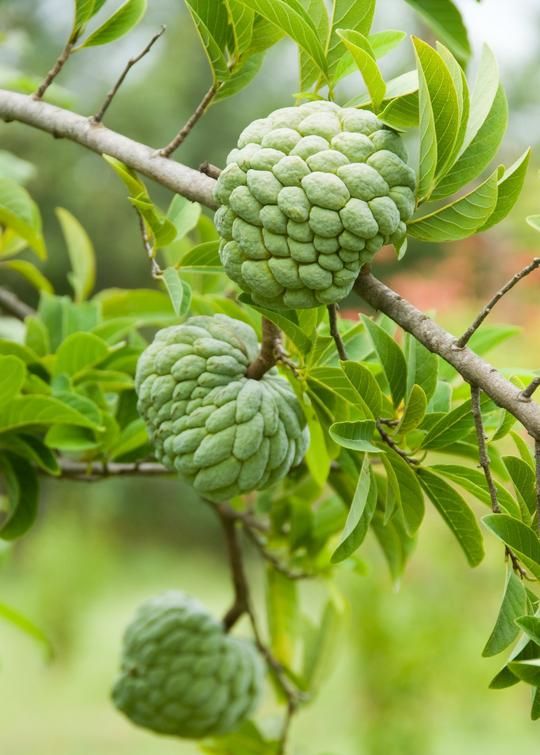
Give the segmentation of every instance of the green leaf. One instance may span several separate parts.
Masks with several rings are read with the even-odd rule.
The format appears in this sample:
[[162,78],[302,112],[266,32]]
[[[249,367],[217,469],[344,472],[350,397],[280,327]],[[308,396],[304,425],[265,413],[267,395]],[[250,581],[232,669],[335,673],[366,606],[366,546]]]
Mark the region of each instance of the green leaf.
[[385,96],[386,90],[386,84],[379,68],[376,62],[375,56],[367,38],[359,32],[349,30],[339,29],[335,31],[351,54],[363,78],[365,84],[370,94],[373,109],[377,110],[380,106]]
[[268,622],[272,653],[276,659],[287,667],[292,664],[295,652],[295,639],[298,620],[298,603],[297,584],[269,566],[267,570],[266,591],[266,598]]
[[246,5],[277,26],[295,41],[314,61],[323,75],[326,75],[327,64],[325,54],[314,23],[302,5],[298,0],[240,0]]
[[499,73],[497,60],[488,46],[484,45],[471,98],[469,120],[462,150],[465,151],[479,132],[489,115],[499,91]]
[[38,290],[41,291],[53,292],[53,288],[50,282],[35,265],[26,260],[9,260],[4,262],[0,262],[0,267],[6,267],[17,272],[21,275]]
[[145,229],[149,232],[150,240],[154,242],[153,245],[157,248],[165,247],[174,241],[176,237],[176,230],[174,225],[158,207],[153,202],[146,191],[140,195],[135,197],[129,197],[129,201],[135,208],[144,220]]
[[207,755],[242,755],[278,755],[279,742],[275,739],[270,739],[262,735],[258,728],[252,721],[246,720],[237,728],[231,733],[214,737],[200,741],[199,747],[201,751]]
[[322,489],[325,485],[330,471],[331,463],[331,459],[327,447],[324,429],[313,406],[305,406],[304,410],[307,420],[310,437],[310,442],[305,457],[305,462],[312,477],[316,484]]
[[405,31],[391,29],[382,31],[369,35],[368,39],[372,50],[376,58],[378,59],[385,56],[396,48],[407,36]]
[[532,215],[527,217],[527,222],[534,230],[539,231],[540,231],[540,215]]
[[176,230],[176,241],[183,238],[196,227],[201,215],[201,204],[190,201],[176,193],[170,204],[167,213],[167,217],[173,224]]
[[425,415],[427,407],[427,399],[426,395],[421,387],[414,384],[407,399],[404,413],[397,431],[398,433],[405,434],[416,428],[422,421]]
[[448,525],[464,552],[469,564],[474,567],[482,561],[484,554],[482,536],[474,515],[461,495],[451,487],[441,477],[422,467],[418,472],[419,481],[430,499]]
[[99,450],[100,444],[92,432],[85,428],[77,427],[66,425],[56,425],[48,430],[45,437],[45,441],[49,447],[63,453],[74,453],[81,454]]
[[92,243],[82,226],[74,216],[63,208],[56,208],[56,215],[61,225],[72,267],[72,273],[68,274],[68,279],[74,291],[76,302],[84,301],[91,294],[95,281],[95,257]]
[[354,421],[336,422],[330,427],[329,432],[332,439],[339,445],[345,448],[365,453],[375,453],[379,454],[383,453],[379,448],[373,445],[370,441],[373,437],[375,429],[375,422],[372,420],[363,420],[361,421]]
[[538,645],[540,646],[540,617],[536,616],[525,616],[527,608],[527,595],[522,583],[518,579],[524,594],[524,598],[525,608],[516,616],[515,621],[519,628],[524,631],[529,638]]
[[179,265],[183,272],[198,273],[206,273],[210,274],[223,273],[223,268],[219,254],[219,246],[220,242],[216,240],[202,243],[193,247],[185,254],[180,258]]
[[[423,448],[436,449],[443,448],[461,440],[474,426],[474,421],[470,399],[448,413],[433,425],[425,437],[422,446]],[[481,406],[484,411],[491,406],[490,400],[483,394],[481,402]]]
[[51,659],[55,655],[49,639],[40,628],[35,625],[32,621],[18,611],[3,603],[0,603],[0,618],[4,621],[9,623],[38,643],[42,646],[47,659]]
[[246,87],[255,77],[261,69],[264,58],[264,53],[253,53],[239,65],[234,67],[228,79],[222,83],[212,101],[214,104],[234,95]]
[[342,361],[340,364],[348,379],[357,392],[362,398],[369,408],[374,418],[378,418],[381,414],[382,406],[382,393],[376,380],[371,371],[361,364],[353,361]]
[[309,622],[309,635],[304,639],[302,666],[302,678],[307,690],[314,694],[331,671],[339,637],[343,612],[343,608],[335,598],[330,598],[325,605],[320,621],[315,625]]
[[499,88],[497,92],[490,111],[476,135],[449,171],[438,184],[431,197],[434,201],[443,198],[455,193],[471,181],[477,178],[489,165],[496,155],[506,131],[508,123],[508,105],[503,89]]
[[512,480],[514,488],[519,499],[523,501],[531,514],[534,514],[536,507],[536,478],[535,473],[531,467],[524,461],[520,458],[509,456],[504,456],[503,460]]
[[522,522],[506,514],[490,514],[483,518],[484,524],[517,555],[536,577],[540,579],[540,541],[537,535],[532,529]]
[[25,240],[41,259],[45,259],[47,255],[45,244],[42,233],[40,212],[27,191],[14,181],[8,178],[0,177],[0,224],[15,231],[21,237]]
[[71,424],[79,426],[92,428],[96,426],[85,416],[67,406],[61,401],[48,396],[39,396],[25,396],[13,399],[8,405],[0,408],[0,432],[6,432],[24,427],[43,426],[58,424]]
[[[432,183],[445,174],[451,163],[460,129],[460,104],[453,77],[441,55],[432,47],[418,38],[414,38],[413,42],[417,59],[420,84],[420,121],[423,125],[424,109],[426,114],[433,113],[433,129],[429,128],[429,151],[430,159],[429,170],[426,177],[431,179],[429,187],[425,185],[420,193],[421,198],[429,196],[433,187]],[[421,145],[421,168],[424,161],[423,139]],[[431,146],[434,129],[436,147]],[[436,155],[436,165],[434,169],[431,160]]]
[[487,221],[478,231],[482,232],[492,227],[500,222],[508,215],[515,205],[521,193],[524,183],[528,167],[531,152],[529,148],[511,167],[506,170],[498,182],[498,198],[494,211]]
[[299,326],[298,321],[298,317],[294,311],[282,311],[278,312],[270,310],[255,304],[247,294],[241,294],[238,300],[259,312],[266,318],[278,326],[296,346],[299,350],[305,354],[311,349],[311,341],[303,332]]
[[111,16],[97,29],[93,32],[79,45],[78,49],[107,44],[123,36],[139,23],[146,11],[147,5],[147,0],[126,0],[120,8]]
[[328,73],[330,80],[335,79],[335,74],[340,64],[344,52],[342,42],[338,33],[339,28],[355,31],[367,36],[371,28],[375,11],[375,0],[364,0],[360,2],[356,0],[332,0],[331,30],[327,45],[326,54],[328,65]]
[[171,301],[174,311],[179,318],[185,311],[184,300],[185,288],[189,285],[183,281],[180,276],[180,272],[174,267],[169,267],[162,271],[161,276]]
[[20,537],[27,532],[34,522],[37,515],[39,486],[36,473],[32,466],[22,458],[8,454],[0,456],[0,468],[3,472],[8,501],[8,510],[0,513],[5,515],[0,521],[0,539],[11,541]]
[[[491,506],[491,499],[489,490],[488,490],[484,473],[478,470],[462,465],[442,464],[438,464],[431,467],[436,473],[449,479],[456,483],[486,505]],[[505,511],[516,518],[520,518],[520,509],[518,504],[506,489],[497,482],[495,482],[499,504]]]
[[[313,22],[318,34],[320,40],[326,42],[329,36],[329,20],[325,0],[301,0],[302,4]],[[311,57],[307,53],[300,49],[300,90],[305,91],[318,81],[320,74],[319,69]]]
[[[400,131],[406,131],[419,125],[419,98],[418,91],[412,91],[389,101],[385,108],[378,114],[378,118],[384,123],[394,129]],[[428,128],[427,122],[423,127]]]
[[101,304],[104,319],[133,317],[133,326],[137,327],[149,325],[165,325],[177,321],[168,295],[159,291],[148,289],[133,289],[129,290],[119,289],[107,289],[100,292],[93,300]]
[[253,27],[255,15],[253,10],[248,8],[238,0],[224,0],[225,5],[228,14],[229,22],[233,32],[235,57],[238,59],[250,48],[253,34]]
[[418,204],[429,197],[434,187],[438,156],[437,143],[437,134],[433,104],[431,100],[429,84],[417,51],[416,56],[418,75],[418,103],[419,143],[419,159],[417,191]]
[[389,463],[391,464],[399,486],[402,512],[406,531],[411,537],[417,532],[423,520],[425,510],[422,489],[418,481],[417,475],[409,464],[391,448],[387,448],[386,454],[383,458],[383,463]]
[[510,567],[507,574],[505,589],[499,613],[493,630],[483,650],[482,655],[488,657],[498,654],[507,648],[517,637],[519,633],[519,628],[515,622],[527,611],[527,593],[521,580]]
[[467,60],[470,55],[471,50],[466,28],[459,10],[451,0],[406,0],[410,5],[424,18],[433,29],[438,37],[449,46],[457,57],[463,61]]
[[513,661],[508,664],[509,670],[520,680],[528,684],[538,687],[540,686],[540,659],[533,659],[528,661]]
[[415,384],[421,387],[429,401],[434,394],[437,386],[438,370],[439,361],[437,356],[431,352],[412,336],[407,333],[405,347],[407,366],[407,396]]
[[20,433],[16,434],[6,433],[0,436],[0,448],[17,456],[20,456],[38,467],[50,475],[56,476],[60,474],[60,469],[55,456],[49,448],[40,440],[31,435]]
[[94,0],[75,0],[75,16],[73,30],[77,31],[81,29],[93,15],[94,7]]
[[369,455],[365,454],[345,526],[338,545],[331,557],[332,563],[338,563],[346,559],[359,547],[367,532],[367,524],[364,520],[364,515],[371,516],[376,504],[377,490],[370,464]]
[[405,395],[407,377],[407,367],[404,355],[397,343],[386,332],[382,327],[366,316],[363,316],[363,322],[370,335],[374,345],[375,350],[379,358],[391,390],[394,406],[397,407]]
[[24,383],[26,376],[26,364],[19,358],[11,354],[6,356],[0,356],[0,406],[10,402],[20,391]]
[[479,186],[469,193],[450,204],[427,215],[413,219],[408,225],[408,234],[422,241],[435,242],[452,241],[464,239],[479,231],[488,220],[496,208],[498,195],[498,171],[496,171]]
[[103,360],[109,355],[109,348],[105,341],[92,333],[80,332],[68,336],[61,344],[56,354],[56,358],[53,371],[56,375],[64,373],[73,376],[96,365]]

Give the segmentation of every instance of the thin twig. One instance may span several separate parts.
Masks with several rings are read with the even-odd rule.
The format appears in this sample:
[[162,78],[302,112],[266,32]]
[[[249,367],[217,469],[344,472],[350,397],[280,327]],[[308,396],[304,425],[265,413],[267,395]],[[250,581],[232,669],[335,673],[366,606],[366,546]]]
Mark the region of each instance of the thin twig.
[[71,37],[70,38],[53,66],[49,71],[41,84],[33,95],[34,100],[41,100],[46,91],[60,72],[71,55],[77,38]]
[[214,82],[206,93],[197,107],[186,123],[169,144],[159,150],[158,154],[163,157],[169,157],[183,142],[206,111],[211,103],[221,84]]
[[78,462],[67,459],[59,459],[60,475],[60,479],[65,479],[84,482],[94,482],[113,477],[126,477],[131,476],[148,477],[165,476],[175,474],[160,464],[151,462],[139,463],[110,463],[106,465],[94,462]]
[[326,308],[328,309],[330,333],[335,343],[340,360],[345,361],[348,359],[344,343],[342,339],[339,331],[337,315],[337,304],[331,304]]
[[535,392],[540,386],[540,376],[531,381],[531,382],[521,393],[519,398],[523,401],[530,401]]
[[268,319],[263,318],[262,323],[262,338],[259,355],[248,367],[246,373],[246,377],[258,380],[275,365],[279,355],[279,348],[281,344],[281,333],[278,327]]
[[140,232],[144,248],[146,252],[147,256],[151,263],[151,267],[152,277],[158,278],[162,275],[162,271],[155,257],[156,252],[156,248],[151,242],[148,233],[147,233],[143,215],[137,208],[134,208],[138,218]]
[[317,574],[301,571],[291,569],[279,559],[280,558],[266,548],[266,544],[249,522],[243,519],[242,523],[245,533],[258,551],[264,560],[266,560],[276,571],[292,581],[297,581],[314,578],[318,576]]
[[6,288],[0,287],[0,308],[4,310],[7,313],[22,321],[28,316],[35,314],[35,310],[33,309],[13,293]]
[[535,455],[536,477],[536,501],[537,529],[540,534],[540,439],[536,438],[535,441]]
[[199,171],[204,174],[210,177],[215,179],[219,178],[219,177],[222,172],[220,168],[212,164],[205,160],[199,167]]
[[100,123],[114,98],[124,81],[131,68],[144,57],[148,54],[156,42],[166,31],[166,27],[163,25],[146,46],[139,54],[128,61],[120,76],[113,87],[108,93],[100,109],[92,118],[93,123]]
[[481,411],[481,392],[478,386],[471,384],[471,397],[472,411],[475,427],[479,452],[479,462],[484,474],[490,496],[492,512],[500,514],[501,510],[498,498],[497,491],[491,471],[490,462],[487,447],[486,438]]
[[377,420],[376,423],[377,429],[383,441],[411,466],[416,466],[420,463],[416,458],[410,455],[405,451],[399,447],[397,443],[392,438],[384,429],[382,420]]
[[[479,462],[484,474],[491,501],[491,508],[493,512],[497,514],[501,513],[501,509],[498,497],[496,485],[491,472],[491,468],[487,445],[481,409],[481,391],[478,386],[471,384],[471,404],[477,439],[477,443],[479,452]],[[515,554],[512,549],[505,545],[505,556],[511,560],[513,570],[523,579],[528,575],[522,567],[518,558]]]
[[456,340],[455,347],[462,348],[466,345],[474,333],[480,326],[500,299],[507,293],[520,281],[535,270],[540,267],[540,258],[533,258],[533,261],[512,277],[492,298],[481,311],[467,330]]

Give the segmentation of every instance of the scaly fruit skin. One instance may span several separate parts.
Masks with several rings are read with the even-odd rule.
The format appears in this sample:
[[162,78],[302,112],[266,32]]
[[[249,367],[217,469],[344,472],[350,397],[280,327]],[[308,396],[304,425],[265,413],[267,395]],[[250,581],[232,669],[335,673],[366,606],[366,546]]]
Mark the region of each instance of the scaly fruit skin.
[[148,600],[139,607],[124,636],[120,675],[112,691],[113,702],[133,723],[161,734],[193,739],[226,733],[237,727],[254,710],[262,687],[263,673],[262,663],[252,643],[225,634],[221,623],[215,620],[200,603],[178,592],[171,591]]
[[271,369],[258,381],[244,376],[248,366],[258,355],[257,337],[250,325],[219,315],[191,317],[183,324],[161,330],[139,359],[136,376],[139,412],[146,422],[157,457],[164,465],[181,473],[203,497],[218,501],[249,491],[263,489],[286,475],[292,467],[300,463],[305,453],[309,437],[302,409],[288,382]]
[[220,205],[215,217],[216,226],[222,238],[220,256],[227,274],[259,304],[272,309],[285,308],[294,309],[314,307],[338,302],[348,295],[361,268],[385,244],[392,243],[399,248],[406,235],[406,223],[415,209],[416,176],[406,163],[407,157],[401,137],[368,111],[341,107],[330,102],[316,101],[299,106],[280,109],[250,124],[239,137],[237,149],[233,149],[217,182],[215,196]]

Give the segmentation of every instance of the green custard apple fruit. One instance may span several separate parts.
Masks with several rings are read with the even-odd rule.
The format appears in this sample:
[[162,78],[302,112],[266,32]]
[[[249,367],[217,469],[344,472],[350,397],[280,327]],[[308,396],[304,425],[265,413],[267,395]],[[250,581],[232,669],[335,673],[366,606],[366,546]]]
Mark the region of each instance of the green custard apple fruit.
[[171,591],[145,601],[138,609],[124,636],[120,675],[112,691],[113,702],[133,723],[161,734],[194,739],[226,733],[236,728],[255,709],[263,681],[263,665],[253,644],[247,640],[235,638],[225,633],[222,624],[211,616],[200,603],[178,592]]
[[262,489],[287,475],[290,469],[302,461],[309,439],[306,423],[300,404],[289,383],[273,368],[259,380],[246,378],[246,369],[259,353],[255,331],[246,323],[218,314],[213,316],[193,316],[183,324],[166,328],[157,333],[152,344],[142,353],[137,366],[136,385],[139,412],[146,422],[157,457],[164,465],[181,473],[203,497],[218,501],[249,491]]
[[226,273],[262,307],[296,309],[338,302],[349,293],[361,268],[383,245],[391,243],[398,248],[406,237],[406,223],[415,209],[416,175],[406,162],[407,156],[401,137],[369,111],[342,107],[328,101],[315,101],[296,107],[283,108],[251,123],[240,135],[237,148],[232,150],[216,185],[215,196],[220,205],[214,219],[221,238],[220,254]]

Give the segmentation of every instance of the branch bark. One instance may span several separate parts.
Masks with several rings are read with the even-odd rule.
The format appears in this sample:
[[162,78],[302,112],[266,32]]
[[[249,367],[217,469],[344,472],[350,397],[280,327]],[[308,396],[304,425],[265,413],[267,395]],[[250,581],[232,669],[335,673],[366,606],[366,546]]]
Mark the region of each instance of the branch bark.
[[221,84],[214,82],[206,93],[201,101],[198,105],[193,113],[183,127],[169,143],[159,151],[160,156],[169,157],[183,142],[209,107]]
[[28,316],[35,314],[35,311],[28,305],[13,293],[7,289],[0,287],[0,308],[4,310],[7,314],[11,315],[18,319],[23,320]]
[[154,149],[107,128],[91,119],[22,94],[0,89],[0,119],[6,121],[18,121],[58,137],[66,138],[99,154],[104,154],[114,157],[140,173],[167,188],[191,200],[196,201],[212,209],[217,207],[213,194],[214,180],[205,174],[167,158],[163,157]]
[[466,381],[476,385],[492,398],[497,405],[505,409],[518,419],[533,438],[540,438],[540,406],[532,402],[522,401],[520,390],[504,377],[492,366],[469,349],[456,347],[456,338],[395,292],[366,271],[360,274],[355,284],[355,291],[373,308],[384,313],[405,330],[410,333],[430,351],[437,354],[454,367]]
[[126,463],[113,463],[106,465],[98,465],[95,463],[89,463],[72,461],[68,459],[59,459],[60,473],[60,478],[84,482],[94,482],[112,477],[145,476],[150,477],[172,475],[176,474],[160,464],[151,462],[138,464]]
[[276,364],[281,337],[279,328],[269,320],[263,317],[262,326],[262,338],[259,355],[248,367],[246,373],[246,377],[258,380]]

